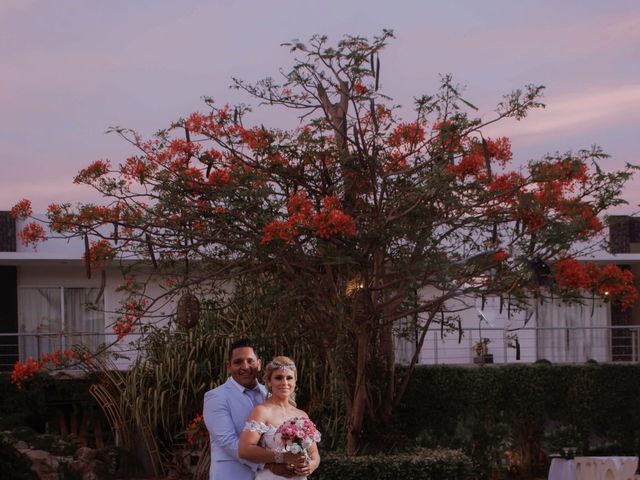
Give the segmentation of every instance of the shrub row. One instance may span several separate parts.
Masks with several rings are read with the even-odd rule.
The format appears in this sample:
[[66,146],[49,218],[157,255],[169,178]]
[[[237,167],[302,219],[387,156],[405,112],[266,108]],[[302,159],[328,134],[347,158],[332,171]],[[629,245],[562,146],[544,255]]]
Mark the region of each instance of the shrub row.
[[[316,475],[330,478],[336,470],[378,472],[396,471],[396,465],[404,465],[400,470],[412,471],[416,448],[462,449],[480,469],[476,476],[486,476],[500,464],[525,473],[544,472],[546,455],[558,452],[561,447],[574,446],[582,453],[599,454],[636,455],[640,454],[640,411],[637,407],[640,396],[640,364],[618,364],[551,365],[542,363],[533,365],[485,366],[481,367],[425,366],[416,369],[408,390],[398,410],[393,426],[367,432],[367,445],[385,445],[384,450],[412,452],[408,455],[346,460],[329,455]],[[52,413],[52,407],[95,412],[95,404],[86,390],[90,380],[80,382],[55,380],[50,377],[36,378],[24,390],[16,390],[9,382],[8,374],[0,376],[0,430],[26,424],[41,431]],[[419,470],[426,470],[418,460]]]
[[57,379],[49,375],[37,375],[22,388],[18,389],[11,383],[9,373],[0,373],[0,430],[7,430],[17,427],[28,426],[38,431],[43,432],[47,423],[53,420],[52,416],[59,410],[77,414],[81,412],[86,415],[92,415],[98,411],[98,405],[89,393],[92,378],[78,379]]
[[365,479],[388,480],[401,480],[405,479],[418,480],[470,480],[476,478],[471,459],[459,450],[436,450],[418,449],[412,453],[387,455],[351,457],[335,454],[323,454],[321,465],[313,475],[313,480],[361,480]]
[[544,457],[564,446],[574,446],[584,453],[608,453],[637,455],[640,451],[640,411],[637,407],[640,396],[640,365],[618,364],[551,365],[547,363],[530,365],[487,366],[479,368],[444,366],[421,367],[417,369],[398,413],[398,429],[421,445],[463,448],[472,455],[473,460],[486,466],[507,460],[505,456],[514,455],[526,470],[544,469]]

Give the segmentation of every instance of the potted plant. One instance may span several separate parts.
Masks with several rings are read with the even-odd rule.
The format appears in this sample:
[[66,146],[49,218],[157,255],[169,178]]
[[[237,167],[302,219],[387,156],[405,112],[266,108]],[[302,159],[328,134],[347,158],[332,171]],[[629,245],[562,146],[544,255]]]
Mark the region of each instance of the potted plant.
[[473,345],[473,350],[476,355],[474,358],[474,363],[479,364],[489,363],[493,363],[493,354],[488,353],[488,345],[490,342],[490,338],[483,337]]

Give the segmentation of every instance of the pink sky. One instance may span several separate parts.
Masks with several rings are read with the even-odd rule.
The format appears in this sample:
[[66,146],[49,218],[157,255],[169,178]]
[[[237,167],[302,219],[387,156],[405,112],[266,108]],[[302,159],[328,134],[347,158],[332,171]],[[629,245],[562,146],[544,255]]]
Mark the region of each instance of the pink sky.
[[[538,157],[547,152],[574,150],[598,144],[613,157],[602,167],[615,168],[626,162],[640,163],[640,3],[636,0],[593,1],[508,0],[404,1],[393,4],[387,0],[305,2],[298,0],[263,2],[239,1],[89,0],[1,0],[0,5],[0,167],[0,210],[10,209],[20,198],[31,198],[37,211],[43,211],[50,202],[91,200],[91,191],[71,183],[76,171],[97,158],[107,158],[116,164],[132,152],[116,135],[103,135],[108,126],[126,126],[148,134],[193,111],[205,109],[200,97],[212,96],[221,104],[249,99],[227,88],[233,75],[250,81],[277,74],[279,66],[289,66],[288,52],[278,44],[295,38],[306,39],[315,33],[324,33],[335,39],[346,33],[373,36],[385,28],[393,28],[397,37],[382,56],[382,88],[399,103],[410,106],[412,96],[435,91],[440,73],[452,73],[457,81],[467,86],[466,96],[488,116],[503,94],[529,83],[546,85],[545,108],[519,123],[506,123],[488,133],[510,136],[519,162]],[[617,212],[636,212],[640,201],[640,176],[624,193],[631,205]],[[254,118],[266,124],[273,120],[273,113],[261,112]]]

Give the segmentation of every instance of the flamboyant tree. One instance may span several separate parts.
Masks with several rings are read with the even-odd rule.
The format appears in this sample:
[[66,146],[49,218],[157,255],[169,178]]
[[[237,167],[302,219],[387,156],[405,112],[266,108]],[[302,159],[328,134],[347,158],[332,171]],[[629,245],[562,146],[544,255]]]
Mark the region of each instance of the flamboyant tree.
[[[316,346],[340,380],[348,417],[347,444],[350,454],[359,451],[367,422],[387,422],[401,399],[427,330],[434,324],[452,326],[451,300],[497,294],[507,298],[515,308],[549,293],[575,299],[589,290],[629,306],[637,299],[630,276],[616,267],[586,267],[574,261],[576,244],[585,245],[604,229],[599,217],[607,208],[623,203],[620,193],[633,168],[607,173],[597,163],[607,157],[598,149],[553,155],[514,167],[509,139],[484,137],[482,127],[505,118],[523,119],[530,110],[540,107],[541,87],[528,86],[505,97],[489,121],[473,117],[476,108],[463,98],[447,76],[436,95],[416,97],[413,117],[405,121],[379,88],[381,71],[379,54],[393,33],[386,31],[372,40],[348,36],[332,47],[324,36],[287,44],[295,56],[292,69],[279,82],[268,78],[254,85],[235,80],[235,86],[267,106],[282,106],[300,113],[298,126],[290,131],[250,125],[248,107],[216,106],[208,99],[206,113],[193,113],[146,140],[130,129],[113,128],[138,150],[118,166],[99,159],[80,172],[74,181],[91,185],[105,197],[104,205],[51,204],[48,212],[50,229],[65,235],[85,236],[87,264],[95,269],[113,258],[138,258],[153,266],[153,277],[163,279],[166,298],[190,293],[204,298],[243,276],[261,275],[283,288],[278,302],[298,313],[282,322],[295,322],[306,332],[303,340]],[[129,279],[130,298],[115,329],[122,337],[160,300],[146,297],[139,277]],[[420,332],[417,351],[405,378],[396,378],[393,336],[409,323]],[[22,232],[28,242],[44,235],[35,225]],[[17,205],[15,215],[27,214],[28,204]]]

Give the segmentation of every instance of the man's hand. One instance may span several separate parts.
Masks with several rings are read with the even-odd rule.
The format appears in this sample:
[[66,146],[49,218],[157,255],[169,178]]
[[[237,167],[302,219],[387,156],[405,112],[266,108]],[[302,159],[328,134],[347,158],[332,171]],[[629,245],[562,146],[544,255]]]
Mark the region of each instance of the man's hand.
[[292,478],[296,476],[295,467],[290,466],[293,464],[287,464],[267,463],[264,468],[268,468],[273,474],[287,478]]

